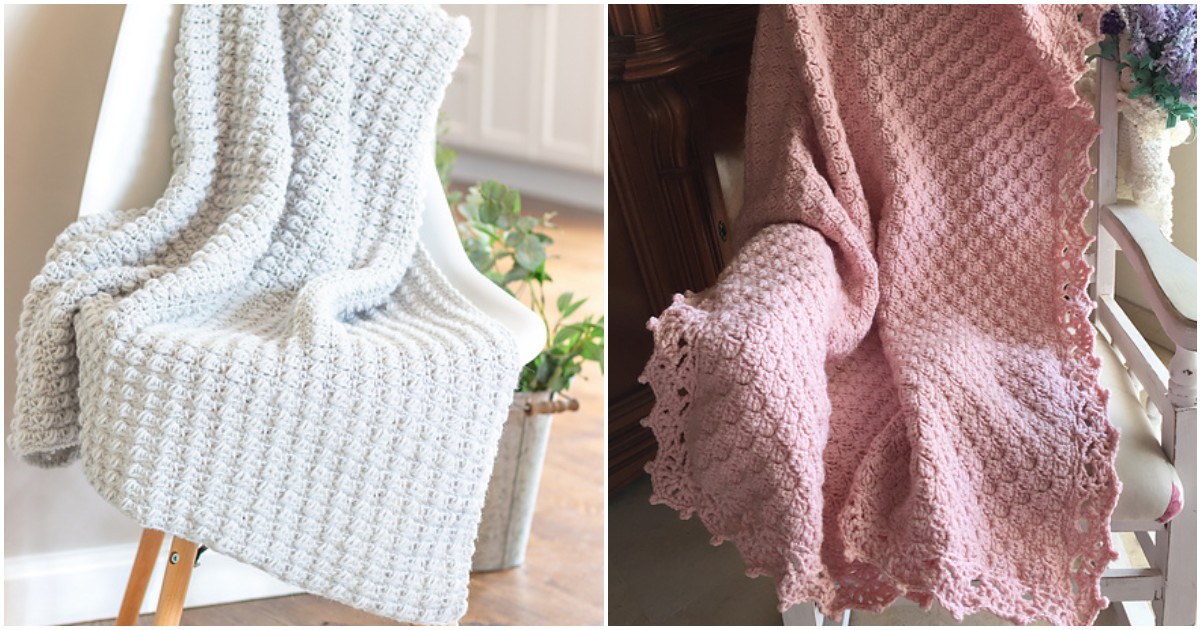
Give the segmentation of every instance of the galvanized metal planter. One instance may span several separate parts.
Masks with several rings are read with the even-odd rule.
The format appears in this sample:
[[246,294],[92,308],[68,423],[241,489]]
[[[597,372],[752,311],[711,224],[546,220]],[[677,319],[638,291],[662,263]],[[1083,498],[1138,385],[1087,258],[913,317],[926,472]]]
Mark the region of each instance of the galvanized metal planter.
[[572,399],[551,401],[548,392],[516,393],[504,427],[493,472],[488,489],[473,560],[473,571],[496,571],[520,566],[524,561],[553,413],[577,409],[579,405]]

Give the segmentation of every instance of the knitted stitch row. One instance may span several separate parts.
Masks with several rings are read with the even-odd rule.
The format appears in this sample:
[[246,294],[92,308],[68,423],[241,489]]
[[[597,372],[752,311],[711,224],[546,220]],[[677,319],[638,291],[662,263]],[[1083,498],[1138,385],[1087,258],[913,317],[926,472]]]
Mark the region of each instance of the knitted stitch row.
[[18,335],[18,383],[10,447],[36,466],[61,466],[81,457],[87,479],[105,499],[141,524],[202,543],[319,595],[405,622],[452,623],[464,614],[473,548],[490,471],[519,368],[512,336],[458,293],[435,267],[417,236],[423,202],[418,160],[430,159],[436,111],[469,34],[468,24],[431,7],[365,6],[226,6],[186,6],[176,52],[174,170],[168,189],[154,206],[83,217],[57,239],[27,296]]
[[1097,132],[1091,109],[1072,89],[1084,70],[1084,48],[1097,40],[1098,6],[766,5],[761,9],[753,55],[746,136],[746,199],[733,233],[739,252],[712,288],[680,297],[651,323],[656,347],[642,377],[653,386],[657,404],[645,423],[655,431],[660,451],[651,465],[655,501],[702,519],[717,544],[729,539],[738,546],[750,574],[775,576],[781,609],[811,600],[831,617],[848,608],[881,610],[902,595],[928,606],[936,599],[958,618],[982,608],[1022,624],[1041,618],[1061,624],[1089,623],[1106,604],[1098,580],[1113,556],[1107,525],[1119,491],[1113,463],[1118,437],[1106,418],[1107,392],[1100,388],[1089,314],[1085,182],[1089,174],[1088,149]]

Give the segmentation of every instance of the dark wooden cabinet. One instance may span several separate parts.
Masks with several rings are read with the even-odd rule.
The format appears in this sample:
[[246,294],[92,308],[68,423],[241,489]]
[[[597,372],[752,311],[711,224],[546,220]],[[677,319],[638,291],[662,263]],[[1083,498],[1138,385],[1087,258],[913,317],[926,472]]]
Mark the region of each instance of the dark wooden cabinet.
[[718,170],[720,156],[741,146],[749,63],[758,7],[751,5],[609,5],[609,334],[611,340],[607,373],[609,398],[609,490],[618,491],[643,473],[643,465],[654,457],[655,445],[651,432],[639,423],[653,408],[652,391],[637,380],[651,352],[651,337],[645,323],[669,305],[674,294],[709,287],[731,254],[726,236],[731,210],[723,199],[723,179]]

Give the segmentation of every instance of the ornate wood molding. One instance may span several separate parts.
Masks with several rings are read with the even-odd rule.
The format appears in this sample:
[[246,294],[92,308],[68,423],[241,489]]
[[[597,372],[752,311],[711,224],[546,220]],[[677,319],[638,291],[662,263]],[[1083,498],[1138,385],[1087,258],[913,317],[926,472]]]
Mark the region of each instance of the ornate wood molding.
[[[616,256],[628,256],[634,261],[629,276],[610,280],[639,284],[642,299],[636,304],[615,303],[610,315],[629,319],[624,328],[630,330],[664,309],[676,292],[704,289],[714,281],[724,262],[724,213],[713,167],[712,143],[707,132],[713,100],[702,93],[713,85],[728,86],[731,75],[743,82],[736,100],[745,101],[745,78],[757,7],[614,5],[609,7],[610,24],[609,57],[609,190],[610,229],[623,231],[619,240],[629,251],[610,252]],[[638,422],[649,413],[654,401],[649,389],[633,380],[650,356],[627,356],[625,365],[615,365],[610,380],[609,417],[610,489],[616,490],[639,476],[654,452],[653,436]],[[631,345],[643,353],[650,349],[650,332]]]

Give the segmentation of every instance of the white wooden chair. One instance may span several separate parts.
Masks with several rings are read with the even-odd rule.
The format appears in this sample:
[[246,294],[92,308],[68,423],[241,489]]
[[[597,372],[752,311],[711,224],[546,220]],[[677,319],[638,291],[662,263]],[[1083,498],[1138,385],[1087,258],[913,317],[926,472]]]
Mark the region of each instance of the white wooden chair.
[[[173,132],[172,63],[182,9],[179,5],[127,4],[109,72],[82,193],[80,215],[153,204],[167,186],[171,171],[170,139]],[[478,308],[490,315],[514,335],[522,363],[538,355],[546,339],[543,325],[535,314],[474,269],[462,248],[434,163],[432,145],[428,160],[421,164],[426,185],[425,209],[419,235],[434,262],[450,283]],[[199,544],[176,536],[172,540],[155,619],[155,625],[179,625],[192,571],[201,548]],[[136,625],[164,537],[164,532],[144,528],[115,625]]]
[[[1095,249],[1094,322],[1098,327],[1097,351],[1103,362],[1101,382],[1110,391],[1109,418],[1121,433],[1116,465],[1123,489],[1111,520],[1111,533],[1134,532],[1150,568],[1130,568],[1125,553],[1102,576],[1102,592],[1115,603],[1120,621],[1133,625],[1150,624],[1149,616],[1130,604],[1150,601],[1155,625],[1195,625],[1197,609],[1197,387],[1196,364],[1197,338],[1197,291],[1196,262],[1175,248],[1131,202],[1116,199],[1117,119],[1117,71],[1113,62],[1102,61],[1096,109],[1101,128],[1093,224],[1098,236]],[[1114,298],[1116,251],[1121,250],[1138,274],[1140,288],[1176,349],[1166,367]],[[848,625],[849,611],[839,620],[824,620],[812,603],[801,603],[783,613],[784,625]],[[1165,524],[1158,521],[1178,508],[1181,512]],[[1140,403],[1139,390],[1147,394],[1147,405]]]

